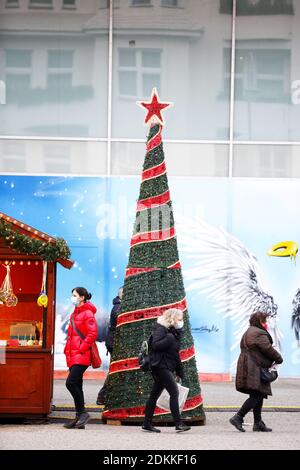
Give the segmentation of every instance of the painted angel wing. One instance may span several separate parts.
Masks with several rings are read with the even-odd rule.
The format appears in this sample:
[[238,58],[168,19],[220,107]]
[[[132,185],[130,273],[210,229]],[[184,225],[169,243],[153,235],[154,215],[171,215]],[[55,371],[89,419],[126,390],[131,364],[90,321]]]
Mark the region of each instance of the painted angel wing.
[[300,335],[300,289],[298,289],[293,299],[292,304],[292,318],[291,325],[294,330],[295,336],[299,347],[300,345],[299,337]]
[[221,228],[213,227],[199,218],[189,219],[181,217],[176,222],[179,234],[178,239],[180,250],[186,253],[187,258],[194,259],[194,267],[184,270],[185,279],[190,281],[187,291],[197,289],[213,300],[217,312],[232,320],[236,327],[234,334],[234,343],[231,349],[235,348],[239,343],[242,335],[249,325],[249,316],[256,311],[261,311],[267,313],[269,317],[269,331],[273,338],[275,347],[280,350],[280,342],[281,334],[278,329],[276,320],[277,314],[277,307],[272,296],[268,293],[263,284],[261,271],[255,256],[247,250],[241,241]]

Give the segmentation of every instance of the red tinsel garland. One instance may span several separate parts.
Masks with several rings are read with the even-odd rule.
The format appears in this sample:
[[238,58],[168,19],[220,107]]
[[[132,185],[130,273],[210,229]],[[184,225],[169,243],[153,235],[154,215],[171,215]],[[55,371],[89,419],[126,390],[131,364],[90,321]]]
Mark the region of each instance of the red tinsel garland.
[[159,129],[157,134],[156,134],[147,142],[146,147],[147,152],[148,152],[152,150],[161,144],[162,140],[161,135],[162,131],[162,127],[160,124]]
[[155,270],[159,268],[127,268],[125,278],[127,278],[134,275],[141,274],[146,272],[150,272]]
[[168,267],[168,268],[177,269],[181,268],[181,264],[180,261],[177,261],[177,262],[169,266]]
[[169,190],[168,190],[163,193],[159,195],[140,200],[138,201],[137,206],[137,212],[151,208],[152,209],[159,206],[167,203],[170,202],[170,194]]
[[[136,268],[127,268],[125,278],[127,278],[133,275],[141,274],[147,272],[149,272],[161,269],[162,268],[144,268],[138,267]],[[177,261],[177,262],[167,267],[167,269],[180,269],[181,267],[181,265],[179,261]]]
[[175,230],[174,226],[164,230],[155,231],[143,232],[136,233],[134,236],[133,234],[130,245],[133,246],[140,244],[144,244],[153,242],[164,241],[172,238],[175,237]]
[[115,373],[122,372],[135,369],[139,369],[138,357],[133,357],[135,358],[130,358],[117,361],[111,363],[109,369],[109,374]]
[[166,173],[166,167],[165,162],[162,162],[162,163],[156,166],[155,166],[143,171],[142,176],[142,180],[143,182],[152,178],[161,176]]
[[118,315],[117,323],[117,327],[125,323],[129,323],[138,321],[151,319],[159,317],[167,308],[175,308],[180,309],[184,311],[187,309],[186,299],[185,298],[180,301],[165,305],[157,306],[123,313]]
[[183,350],[182,350],[179,352],[181,361],[184,362],[191,359],[191,358],[195,356],[195,349],[193,344],[190,348]]
[[[130,358],[119,360],[120,361],[115,361],[110,364],[109,373],[110,374],[139,369],[139,365],[137,356],[136,357]],[[184,362],[191,359],[195,356],[195,351],[194,346],[191,347],[185,350],[181,350],[179,354],[180,354],[181,361]]]
[[[109,410],[104,411],[102,415],[105,418],[110,419],[108,418],[115,419],[124,419],[132,417],[141,417],[145,415],[145,406],[137,406],[139,407],[124,408]],[[195,397],[187,399],[183,409],[183,411],[188,411],[198,407],[203,403],[203,399],[201,395],[196,395]],[[158,407],[156,407],[154,413],[155,416],[166,414],[169,414],[169,412]]]

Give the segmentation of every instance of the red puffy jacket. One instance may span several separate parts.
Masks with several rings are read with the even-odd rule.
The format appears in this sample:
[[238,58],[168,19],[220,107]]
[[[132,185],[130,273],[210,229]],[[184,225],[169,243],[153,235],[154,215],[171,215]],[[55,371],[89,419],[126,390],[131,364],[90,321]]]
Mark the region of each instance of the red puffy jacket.
[[[82,306],[76,307],[70,318],[70,322],[68,330],[67,341],[64,350],[66,357],[67,365],[69,368],[74,365],[84,365],[91,366],[91,354],[90,350],[91,346],[96,340],[98,331],[97,324],[95,319],[96,307],[90,302],[85,302]],[[72,318],[74,318],[75,326],[85,338],[82,340],[73,328],[72,323]]]

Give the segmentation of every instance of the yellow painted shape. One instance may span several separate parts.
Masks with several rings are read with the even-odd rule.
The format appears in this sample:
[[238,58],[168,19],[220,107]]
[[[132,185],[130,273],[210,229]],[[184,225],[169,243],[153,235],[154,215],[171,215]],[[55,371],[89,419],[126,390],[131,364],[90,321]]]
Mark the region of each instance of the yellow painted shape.
[[272,246],[267,252],[268,256],[285,257],[290,257],[295,259],[298,251],[298,245],[296,242],[292,241],[284,241],[279,243]]

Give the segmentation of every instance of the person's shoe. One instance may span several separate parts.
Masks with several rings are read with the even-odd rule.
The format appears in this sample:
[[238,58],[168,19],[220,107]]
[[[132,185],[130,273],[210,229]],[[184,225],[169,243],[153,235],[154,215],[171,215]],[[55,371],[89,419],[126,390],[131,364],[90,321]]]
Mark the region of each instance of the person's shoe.
[[151,425],[149,425],[143,424],[142,427],[143,430],[145,431],[158,433],[162,432],[160,430]]
[[74,427],[77,429],[85,429],[85,425],[86,425],[90,418],[90,417],[89,413],[85,412],[84,412],[79,415],[79,418],[77,422]]
[[176,424],[175,428],[177,432],[182,432],[187,431],[191,429],[190,426],[189,426],[184,423],[181,423],[177,425]]
[[232,425],[241,432],[245,432],[245,430],[242,425],[243,423],[243,418],[237,414],[236,414],[229,420]]
[[253,431],[270,432],[272,431],[272,429],[267,427],[263,421],[262,420],[254,424],[253,427]]
[[70,429],[74,428],[77,422],[78,422],[79,417],[80,416],[76,414],[75,418],[73,420],[68,422],[63,425],[64,428]]

